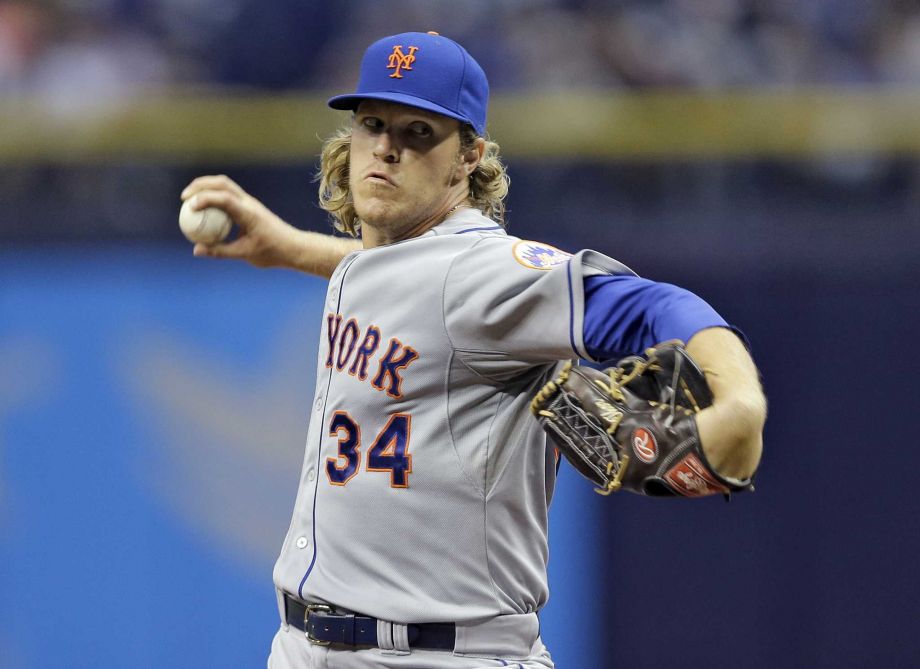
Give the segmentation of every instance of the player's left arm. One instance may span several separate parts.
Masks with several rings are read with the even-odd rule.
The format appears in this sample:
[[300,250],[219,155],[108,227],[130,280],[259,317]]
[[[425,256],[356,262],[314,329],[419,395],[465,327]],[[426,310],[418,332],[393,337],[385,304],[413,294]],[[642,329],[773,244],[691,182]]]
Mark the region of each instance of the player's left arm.
[[762,450],[762,433],[766,418],[766,400],[761,386],[757,369],[747,349],[736,334],[727,328],[714,327],[700,330],[687,341],[687,351],[704,372],[713,397],[713,404],[699,413],[696,419],[701,446],[710,464],[722,476],[745,480],[754,474],[759,463]]
[[702,449],[711,464],[721,476],[744,480],[750,477],[758,466],[762,449],[762,432],[766,417],[766,402],[761,386],[758,371],[742,339],[710,305],[691,292],[679,287],[634,276],[608,276],[585,277],[584,341],[586,350],[595,360],[604,361],[635,353],[667,340],[678,339],[686,343],[688,352],[703,370],[713,395],[713,404],[696,415]]

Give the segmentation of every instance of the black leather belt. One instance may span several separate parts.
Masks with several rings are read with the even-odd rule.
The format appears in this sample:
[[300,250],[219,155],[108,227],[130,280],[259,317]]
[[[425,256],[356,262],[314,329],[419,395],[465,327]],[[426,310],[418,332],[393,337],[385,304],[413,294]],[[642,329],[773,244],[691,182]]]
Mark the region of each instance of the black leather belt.
[[[309,605],[286,595],[284,597],[287,623],[306,634],[308,639],[315,644],[341,644],[349,646],[369,646],[378,647],[377,626],[378,619],[360,615],[336,613],[332,608],[325,605],[313,604]],[[455,625],[450,623],[407,624],[409,648],[441,650],[453,650],[455,646]]]

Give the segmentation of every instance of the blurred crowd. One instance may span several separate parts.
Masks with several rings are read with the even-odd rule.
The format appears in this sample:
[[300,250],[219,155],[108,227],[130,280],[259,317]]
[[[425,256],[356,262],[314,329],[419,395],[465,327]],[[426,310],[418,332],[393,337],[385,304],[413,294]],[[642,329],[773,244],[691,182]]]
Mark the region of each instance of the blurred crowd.
[[165,85],[225,85],[269,89],[349,87],[364,46],[377,37],[407,30],[436,30],[461,42],[483,63],[495,88],[626,87],[680,87],[717,88],[759,85],[786,86],[873,82],[899,84],[920,82],[920,4],[915,0],[463,0],[337,0],[45,0],[0,0],[0,96],[33,93],[54,97],[123,95],[140,87]]
[[[22,97],[37,101],[46,115],[98,117],[101,108],[139,99],[151,87],[212,88],[277,92],[289,90],[340,91],[352,88],[364,46],[382,36],[410,30],[435,30],[464,44],[485,67],[494,91],[585,88],[614,90],[668,88],[713,90],[750,87],[783,88],[869,84],[914,87],[920,84],[920,0],[129,0],[0,0],[0,103]],[[876,209],[862,211],[859,203],[889,203],[886,225],[914,229],[920,188],[920,162],[912,158],[863,156],[806,163],[786,160],[777,170],[712,164],[633,166],[620,172],[541,171],[538,164],[515,163],[511,209],[534,220],[556,207],[554,181],[578,174],[565,188],[580,188],[585,227],[598,220],[617,221],[618,227],[684,226],[690,211],[703,212],[694,230],[711,229],[713,244],[720,243],[721,226],[758,228],[781,219],[797,232],[813,228],[818,239],[831,219],[838,236],[861,230],[879,214]],[[176,193],[201,170],[229,170],[226,166],[152,164],[126,157],[116,163],[58,164],[0,164],[0,242],[104,239],[175,240]],[[270,199],[282,215],[315,227],[326,223],[304,190],[311,166],[232,165],[233,174],[257,195]],[[772,208],[777,200],[791,201],[804,194],[795,212],[777,217]],[[852,193],[856,204],[840,197]]]

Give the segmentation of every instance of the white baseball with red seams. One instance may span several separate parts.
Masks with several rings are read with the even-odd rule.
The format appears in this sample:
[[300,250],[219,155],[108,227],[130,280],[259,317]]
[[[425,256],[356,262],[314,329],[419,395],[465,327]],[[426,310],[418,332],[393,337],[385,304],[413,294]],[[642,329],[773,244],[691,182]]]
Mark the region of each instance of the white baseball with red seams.
[[208,207],[201,210],[194,209],[197,198],[193,197],[183,203],[179,215],[179,226],[182,232],[189,241],[209,245],[221,242],[229,235],[232,225],[231,219],[224,211],[215,207]]

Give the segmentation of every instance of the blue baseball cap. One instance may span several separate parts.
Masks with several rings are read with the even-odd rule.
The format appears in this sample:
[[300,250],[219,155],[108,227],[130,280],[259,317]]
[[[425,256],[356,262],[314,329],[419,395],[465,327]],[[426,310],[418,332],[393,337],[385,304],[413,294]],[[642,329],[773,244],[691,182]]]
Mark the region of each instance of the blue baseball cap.
[[395,102],[441,114],[471,124],[480,136],[485,133],[489,88],[485,73],[479,65],[461,45],[436,33],[409,32],[383,38],[374,43],[365,51],[357,89],[353,94],[335,96],[327,102],[331,108],[343,110],[354,110],[362,100],[371,99]]

